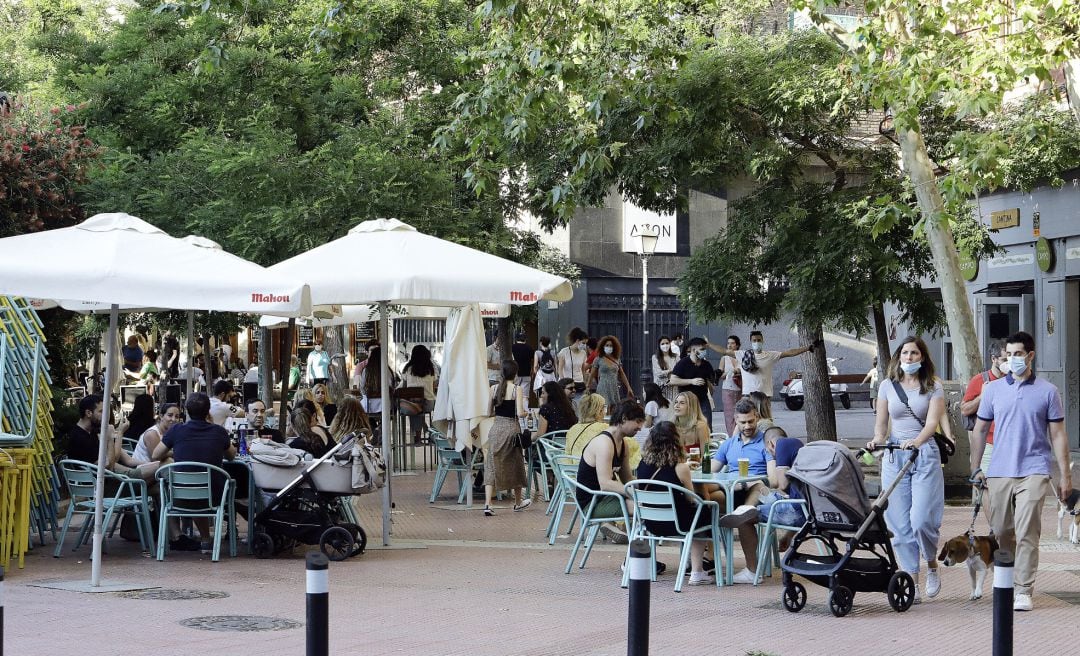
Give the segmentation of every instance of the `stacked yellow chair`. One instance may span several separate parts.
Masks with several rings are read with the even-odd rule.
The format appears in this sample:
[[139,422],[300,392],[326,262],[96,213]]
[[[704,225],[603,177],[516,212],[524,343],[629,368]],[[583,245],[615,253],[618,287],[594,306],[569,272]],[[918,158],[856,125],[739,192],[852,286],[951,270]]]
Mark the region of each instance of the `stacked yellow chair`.
[[25,554],[30,547],[32,529],[37,531],[39,543],[44,544],[46,534],[51,533],[55,540],[59,485],[53,465],[53,433],[51,388],[41,323],[36,311],[21,298],[0,296],[0,564],[7,569],[14,557],[20,569],[25,566]]

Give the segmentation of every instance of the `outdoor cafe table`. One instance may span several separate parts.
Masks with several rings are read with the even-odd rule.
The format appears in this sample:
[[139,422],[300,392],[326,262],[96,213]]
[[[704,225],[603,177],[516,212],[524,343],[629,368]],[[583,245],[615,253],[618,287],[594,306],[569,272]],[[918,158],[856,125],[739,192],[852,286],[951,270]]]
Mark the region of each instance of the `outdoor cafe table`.
[[[725,515],[734,512],[734,493],[740,483],[746,484],[759,481],[768,482],[767,476],[757,475],[740,476],[738,472],[705,473],[699,470],[691,473],[692,483],[697,484],[718,484],[724,490],[726,502]],[[733,585],[734,568],[732,559],[734,532],[730,530],[725,530],[723,536],[727,556],[725,566],[724,581],[725,585]]]

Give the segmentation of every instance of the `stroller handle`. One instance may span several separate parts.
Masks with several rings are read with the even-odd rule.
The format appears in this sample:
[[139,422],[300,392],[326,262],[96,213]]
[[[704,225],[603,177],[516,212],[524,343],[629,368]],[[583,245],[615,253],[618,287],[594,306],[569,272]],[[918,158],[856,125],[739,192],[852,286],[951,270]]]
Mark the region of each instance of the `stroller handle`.
[[909,447],[903,447],[898,444],[891,443],[887,443],[882,445],[878,445],[873,449],[862,448],[857,451],[856,455],[856,459],[863,460],[865,455],[872,458],[875,453],[880,450],[885,450],[891,452],[898,450],[910,450],[909,462],[913,462],[918,458],[919,450]]

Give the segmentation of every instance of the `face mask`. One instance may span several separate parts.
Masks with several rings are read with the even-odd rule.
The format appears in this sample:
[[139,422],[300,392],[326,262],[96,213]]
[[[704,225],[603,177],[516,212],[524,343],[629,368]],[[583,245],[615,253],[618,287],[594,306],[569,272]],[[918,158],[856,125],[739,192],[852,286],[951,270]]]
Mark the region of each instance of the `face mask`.
[[670,344],[664,344],[660,346],[660,350],[665,353],[666,353],[670,352]]
[[1012,372],[1013,375],[1022,375],[1027,369],[1026,356],[1010,356],[1007,361],[1008,370]]
[[998,363],[998,369],[1002,374],[1006,374],[1010,372],[1009,364],[1007,358]]
[[614,347],[612,346],[605,346],[604,349],[604,353],[609,355],[614,353]]
[[905,374],[912,375],[919,371],[921,368],[921,362],[912,362],[910,363],[902,363],[900,366],[902,370]]
[[699,350],[695,350],[691,352],[692,357],[696,360],[701,360],[704,356],[704,355],[703,351]]
[[763,348],[763,342],[752,342],[751,347],[754,352],[761,352]]

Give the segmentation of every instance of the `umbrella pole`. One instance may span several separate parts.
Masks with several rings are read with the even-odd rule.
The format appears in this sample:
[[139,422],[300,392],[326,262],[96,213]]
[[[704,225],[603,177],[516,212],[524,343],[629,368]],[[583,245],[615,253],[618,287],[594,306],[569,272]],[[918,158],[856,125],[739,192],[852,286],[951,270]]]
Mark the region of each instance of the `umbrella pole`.
[[191,395],[194,391],[193,384],[193,370],[194,364],[193,360],[194,354],[194,311],[187,311],[187,365],[185,373],[186,381],[186,391],[187,395]]
[[104,491],[105,470],[107,463],[108,431],[110,425],[112,381],[115,374],[114,361],[116,354],[116,335],[118,328],[118,305],[111,305],[107,348],[107,359],[104,385],[103,408],[99,439],[98,468],[95,484],[95,499],[94,528],[92,550],[92,564],[91,585],[95,587],[100,586],[101,576],[101,562],[103,535]]
[[393,459],[390,444],[390,394],[389,389],[390,381],[387,376],[389,352],[388,317],[387,301],[379,302],[379,330],[380,346],[381,416],[381,432],[382,452],[386,466],[386,482],[382,491],[382,531],[383,545],[387,547],[390,543],[391,515],[391,484],[393,472]]

